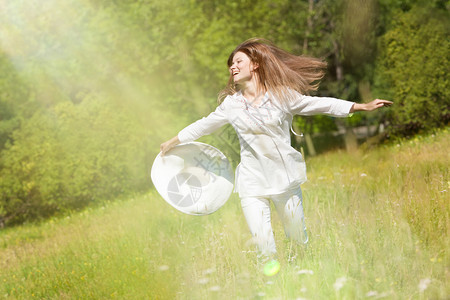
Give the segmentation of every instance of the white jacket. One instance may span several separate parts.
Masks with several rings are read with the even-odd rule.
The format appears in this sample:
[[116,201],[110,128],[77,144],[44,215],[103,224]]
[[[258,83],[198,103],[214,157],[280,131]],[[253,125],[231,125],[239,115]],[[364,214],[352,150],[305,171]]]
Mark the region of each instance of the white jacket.
[[227,96],[214,112],[188,126],[179,132],[178,137],[181,143],[193,141],[204,135],[210,134],[227,123],[231,124],[237,133],[240,143],[241,161],[236,170],[235,189],[241,197],[276,195],[298,187],[302,183],[306,181],[306,168],[304,160],[301,154],[291,146],[290,134],[289,130],[291,126],[293,115],[306,115],[323,114],[338,117],[345,117],[349,115],[350,110],[354,103],[334,98],[306,96],[295,92],[296,100],[288,104],[285,109],[281,109],[277,101],[271,99],[268,92],[258,106],[254,107],[243,96],[240,91],[233,95]]

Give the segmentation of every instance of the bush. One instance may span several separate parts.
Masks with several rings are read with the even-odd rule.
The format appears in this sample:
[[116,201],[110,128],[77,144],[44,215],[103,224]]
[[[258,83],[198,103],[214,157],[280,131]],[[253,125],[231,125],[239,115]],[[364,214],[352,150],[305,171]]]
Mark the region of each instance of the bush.
[[407,136],[423,131],[428,131],[433,128],[447,125],[450,118],[449,108],[450,94],[450,89],[448,77],[448,69],[450,57],[449,23],[448,12],[420,7],[416,7],[407,12],[398,12],[392,27],[381,39],[380,49],[382,49],[377,72],[378,88],[382,93],[392,98],[395,104],[392,109],[392,113],[389,118],[391,125],[391,134]]
[[111,104],[94,97],[90,97],[78,105],[68,102],[60,103],[46,113],[37,112],[32,118],[24,121],[20,129],[14,132],[12,141],[2,153],[0,177],[0,223],[9,224],[45,217],[68,210],[79,209],[95,201],[118,196],[147,187],[145,152],[145,138],[134,121]]

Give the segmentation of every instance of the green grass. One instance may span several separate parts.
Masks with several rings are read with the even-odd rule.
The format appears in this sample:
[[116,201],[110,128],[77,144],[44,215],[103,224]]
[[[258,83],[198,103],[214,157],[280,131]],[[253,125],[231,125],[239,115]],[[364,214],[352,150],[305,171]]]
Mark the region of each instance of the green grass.
[[450,183],[448,174],[450,137],[448,129],[435,134],[365,152],[354,153],[336,152],[309,159],[307,163],[309,181],[303,185],[305,211],[310,241],[307,247],[294,245],[285,239],[281,225],[274,212],[273,221],[282,269],[275,277],[265,277],[257,264],[254,249],[248,242],[250,237],[237,196],[233,196],[222,209],[212,215],[199,217],[185,215],[174,210],[154,192],[125,201],[112,202],[102,207],[88,209],[64,218],[55,218],[40,224],[30,224],[2,230],[0,234],[0,297],[11,299],[254,299],[262,298],[273,299],[444,299],[450,297],[449,284],[449,196]]

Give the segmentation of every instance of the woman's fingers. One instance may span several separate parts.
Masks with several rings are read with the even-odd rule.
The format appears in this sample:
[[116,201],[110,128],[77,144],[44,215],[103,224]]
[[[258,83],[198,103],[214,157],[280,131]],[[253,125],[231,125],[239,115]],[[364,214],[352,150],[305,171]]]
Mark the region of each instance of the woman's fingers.
[[171,149],[175,146],[180,143],[180,142],[177,135],[171,139],[165,142],[160,145],[161,154],[162,156]]
[[393,102],[388,100],[378,99],[376,99],[369,103],[368,104],[368,110],[371,111],[379,108],[385,106],[389,106],[393,104]]
[[384,106],[389,106],[393,104],[393,102],[388,100],[378,99],[375,100],[380,102],[379,103],[383,105]]
[[160,148],[162,157],[164,155],[165,155],[166,152],[170,150],[171,147],[169,143],[167,142],[166,142],[162,144],[161,144]]

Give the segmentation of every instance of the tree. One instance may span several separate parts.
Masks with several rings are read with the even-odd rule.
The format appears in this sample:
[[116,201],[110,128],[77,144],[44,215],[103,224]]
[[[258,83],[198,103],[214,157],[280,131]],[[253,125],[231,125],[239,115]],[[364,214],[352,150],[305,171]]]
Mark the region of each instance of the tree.
[[448,77],[448,70],[450,58],[450,42],[448,38],[450,29],[450,24],[448,11],[428,7],[416,6],[406,12],[398,12],[395,16],[392,26],[380,40],[380,47],[382,51],[379,58],[377,73],[377,79],[378,89],[388,97],[394,100],[395,104],[389,117],[391,134],[398,135],[411,135],[423,131],[428,131],[436,127],[447,125],[450,119],[449,109],[450,105],[450,85]]
[[28,117],[36,109],[36,105],[30,103],[29,98],[30,90],[5,54],[0,52],[0,151],[4,149],[6,143],[10,140],[12,132],[20,126],[20,119]]
[[45,113],[37,113],[32,117],[23,121],[21,128],[12,134],[12,143],[1,153],[0,186],[0,223],[11,224],[28,220],[50,216],[58,212],[82,208],[89,204],[100,200],[113,199],[119,196],[148,188],[147,166],[148,162],[146,146],[148,142],[146,135],[132,116],[118,111],[116,106],[93,95],[89,95],[80,105],[69,102],[60,103]]

